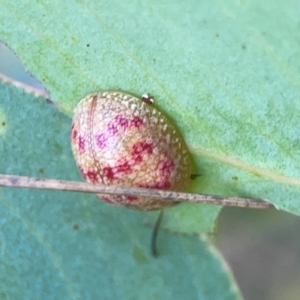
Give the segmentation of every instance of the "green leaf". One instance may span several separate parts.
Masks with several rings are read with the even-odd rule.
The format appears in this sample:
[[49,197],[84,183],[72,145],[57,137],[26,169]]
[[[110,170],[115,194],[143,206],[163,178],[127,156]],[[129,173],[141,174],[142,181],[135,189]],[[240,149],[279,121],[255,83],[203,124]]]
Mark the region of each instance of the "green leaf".
[[[159,258],[151,257],[149,248],[151,229],[143,226],[144,213],[108,205],[92,195],[54,191],[0,188],[0,299],[7,299],[180,299],[241,299],[241,295],[227,267],[218,253],[203,237],[193,236],[178,236],[165,232],[160,232],[158,242]],[[79,175],[73,160],[69,143],[70,119],[46,101],[0,81],[0,173],[40,176],[52,178],[79,180]]]
[[[148,91],[155,96],[157,106],[167,113],[182,133],[193,155],[198,171],[203,176],[194,182],[191,191],[227,195],[267,198],[279,208],[299,215],[300,141],[299,136],[300,58],[299,53],[300,41],[298,37],[300,17],[299,13],[299,3],[291,0],[267,1],[235,1],[217,2],[188,0],[184,2],[164,1],[66,1],[36,2],[33,6],[31,1],[13,2],[5,0],[0,3],[0,36],[19,56],[32,74],[41,80],[58,106],[70,114],[77,101],[91,91],[100,90],[122,90],[138,95]],[[194,221],[192,232],[199,229]],[[214,208],[214,218],[218,214],[219,208]]]

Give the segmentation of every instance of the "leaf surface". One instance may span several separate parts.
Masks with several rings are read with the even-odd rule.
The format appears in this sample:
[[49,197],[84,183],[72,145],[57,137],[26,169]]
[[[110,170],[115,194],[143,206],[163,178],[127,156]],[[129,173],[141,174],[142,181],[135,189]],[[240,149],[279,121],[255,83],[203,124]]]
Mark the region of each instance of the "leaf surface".
[[[165,299],[235,299],[242,299],[239,291],[228,268],[216,250],[201,236],[181,236],[161,231],[159,235],[158,244],[159,257],[155,258],[150,255],[150,241],[151,229],[143,225],[145,213],[117,207],[106,204],[93,195],[55,191],[7,188],[0,188],[0,299],[7,299]],[[79,175],[72,157],[68,138],[71,120],[43,98],[38,98],[6,83],[0,82],[0,173],[47,177],[51,178],[79,180]]]
[[[33,6],[30,1],[14,2],[2,0],[0,4],[0,36],[20,57],[30,72],[42,82],[61,109],[70,114],[78,100],[90,92],[98,90],[120,90],[137,95],[149,92],[156,98],[156,106],[163,110],[175,123],[183,135],[193,155],[197,170],[203,176],[193,184],[192,191],[225,195],[234,195],[268,199],[279,208],[299,215],[300,155],[299,125],[300,67],[299,45],[300,4],[296,1],[251,1],[201,2],[193,0],[175,3],[170,0],[162,1],[66,1],[36,2]],[[220,209],[214,207],[214,218]],[[198,231],[194,223],[192,231]]]

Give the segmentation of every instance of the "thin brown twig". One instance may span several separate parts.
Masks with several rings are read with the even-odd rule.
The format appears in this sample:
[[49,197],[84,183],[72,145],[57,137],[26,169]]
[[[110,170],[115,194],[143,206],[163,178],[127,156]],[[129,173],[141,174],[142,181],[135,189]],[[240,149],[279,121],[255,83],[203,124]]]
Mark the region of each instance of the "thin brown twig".
[[275,209],[274,205],[262,199],[256,199],[237,197],[224,197],[215,195],[199,194],[186,193],[164,190],[140,188],[116,186],[108,186],[97,184],[97,185],[89,183],[41,178],[21,176],[9,175],[0,174],[0,186],[7,187],[44,189],[68,191],[88,193],[92,193],[112,195],[121,195],[143,197],[147,197],[155,199],[162,199],[166,201],[181,202],[186,202],[217,205],[226,206],[231,206],[247,208],[264,209]]

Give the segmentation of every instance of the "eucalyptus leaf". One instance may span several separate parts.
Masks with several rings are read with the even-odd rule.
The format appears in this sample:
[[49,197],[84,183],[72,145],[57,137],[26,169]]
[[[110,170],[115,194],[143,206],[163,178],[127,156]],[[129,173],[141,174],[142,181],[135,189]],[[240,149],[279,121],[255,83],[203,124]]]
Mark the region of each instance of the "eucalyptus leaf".
[[[12,2],[5,0],[0,3],[0,38],[10,46],[22,60],[30,72],[42,82],[49,92],[51,97],[63,111],[71,115],[73,108],[80,98],[93,91],[102,90],[119,90],[137,95],[149,92],[155,97],[157,106],[172,119],[184,137],[192,153],[197,171],[202,177],[194,181],[190,191],[231,196],[243,196],[267,199],[279,208],[299,215],[300,140],[298,127],[300,120],[300,77],[299,2],[291,0],[267,1],[235,1],[217,2],[188,0],[184,2],[164,1],[98,1],[94,0],[78,1],[53,1],[49,3],[25,1]],[[219,208],[207,208],[212,215],[217,216]],[[192,231],[199,231],[195,221]]]

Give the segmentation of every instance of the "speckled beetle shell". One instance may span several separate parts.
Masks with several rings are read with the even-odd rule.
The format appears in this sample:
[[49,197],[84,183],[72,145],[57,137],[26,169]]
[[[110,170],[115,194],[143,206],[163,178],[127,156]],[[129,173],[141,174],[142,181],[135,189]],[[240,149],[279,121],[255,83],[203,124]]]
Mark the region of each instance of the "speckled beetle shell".
[[[191,163],[187,148],[181,136],[167,118],[150,104],[149,100],[144,102],[134,96],[119,92],[108,91],[89,94],[78,103],[75,109],[71,131],[71,146],[79,170],[87,182],[101,184],[177,190],[182,190],[190,183]],[[138,197],[99,195],[101,199],[112,204],[143,210],[150,210],[159,209],[173,204],[165,201]]]

